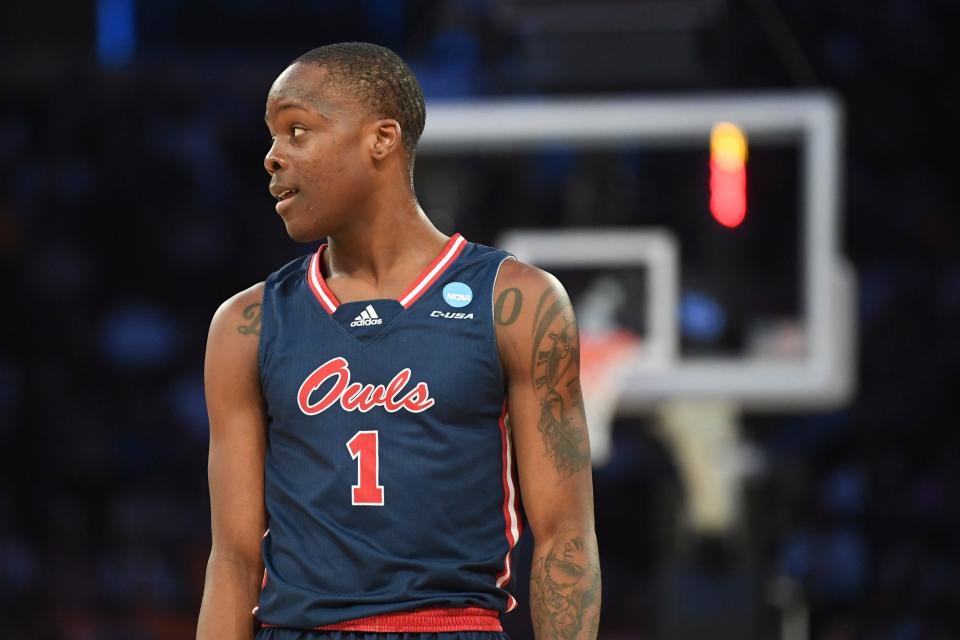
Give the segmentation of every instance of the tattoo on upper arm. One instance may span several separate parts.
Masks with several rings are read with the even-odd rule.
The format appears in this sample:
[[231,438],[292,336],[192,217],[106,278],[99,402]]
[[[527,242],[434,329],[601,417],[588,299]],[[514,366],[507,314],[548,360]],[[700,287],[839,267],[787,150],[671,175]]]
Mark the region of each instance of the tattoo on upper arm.
[[556,547],[549,550],[544,556],[534,559],[531,575],[530,590],[532,616],[539,635],[553,638],[574,639],[586,628],[590,637],[595,637],[599,621],[600,589],[601,584],[599,562],[595,546],[581,536],[577,536],[566,541],[558,554]]
[[522,306],[522,294],[520,290],[516,288],[508,288],[499,295],[495,304],[494,315],[496,323],[500,325],[510,325],[514,323],[519,316]]
[[246,324],[243,324],[237,327],[237,331],[243,335],[260,335],[262,303],[253,303],[244,308],[242,314],[244,319],[250,321]]
[[538,429],[542,435],[548,453],[553,459],[556,468],[562,477],[567,477],[589,465],[590,457],[586,421],[579,389],[579,336],[569,302],[549,287],[539,299],[534,319],[531,373],[540,406]]

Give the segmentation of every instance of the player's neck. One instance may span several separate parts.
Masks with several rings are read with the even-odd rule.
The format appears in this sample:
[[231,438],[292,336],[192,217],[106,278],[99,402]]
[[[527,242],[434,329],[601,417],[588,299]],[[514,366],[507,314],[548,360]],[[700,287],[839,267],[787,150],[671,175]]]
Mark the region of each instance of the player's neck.
[[418,265],[428,265],[440,252],[448,239],[432,223],[418,204],[414,195],[410,193],[407,201],[386,206],[382,203],[365,216],[357,216],[359,222],[328,237],[328,247],[324,254],[324,271],[331,276],[342,276],[361,279],[375,284],[390,279],[396,271],[416,270]]

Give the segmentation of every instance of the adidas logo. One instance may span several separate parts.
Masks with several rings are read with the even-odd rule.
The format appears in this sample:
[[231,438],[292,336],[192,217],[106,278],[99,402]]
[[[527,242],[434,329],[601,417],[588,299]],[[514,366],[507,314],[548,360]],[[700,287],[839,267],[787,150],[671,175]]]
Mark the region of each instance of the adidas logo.
[[368,304],[366,308],[350,323],[350,327],[356,327],[376,325],[382,324],[382,319],[377,314],[372,306]]

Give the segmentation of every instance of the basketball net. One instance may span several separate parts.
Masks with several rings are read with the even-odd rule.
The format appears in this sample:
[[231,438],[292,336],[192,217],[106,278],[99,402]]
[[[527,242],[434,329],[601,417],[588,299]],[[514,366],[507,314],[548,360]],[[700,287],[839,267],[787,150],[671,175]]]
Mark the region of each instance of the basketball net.
[[641,341],[638,335],[630,331],[619,329],[601,333],[581,331],[580,342],[580,378],[591,448],[592,459],[595,464],[604,464],[610,456],[612,427],[616,415],[626,371],[637,356]]

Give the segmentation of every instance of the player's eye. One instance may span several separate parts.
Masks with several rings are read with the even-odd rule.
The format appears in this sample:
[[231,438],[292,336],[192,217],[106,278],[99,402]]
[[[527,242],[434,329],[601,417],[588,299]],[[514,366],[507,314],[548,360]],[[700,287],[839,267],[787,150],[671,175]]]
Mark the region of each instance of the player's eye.
[[306,132],[306,128],[300,125],[293,125],[291,128],[291,133],[292,137],[299,137],[301,134]]

